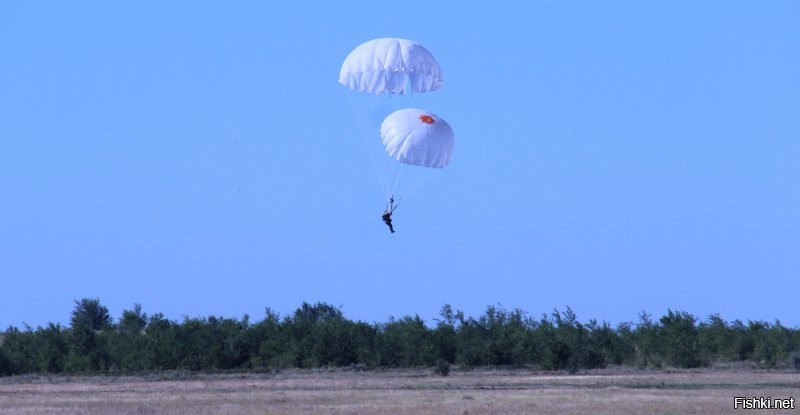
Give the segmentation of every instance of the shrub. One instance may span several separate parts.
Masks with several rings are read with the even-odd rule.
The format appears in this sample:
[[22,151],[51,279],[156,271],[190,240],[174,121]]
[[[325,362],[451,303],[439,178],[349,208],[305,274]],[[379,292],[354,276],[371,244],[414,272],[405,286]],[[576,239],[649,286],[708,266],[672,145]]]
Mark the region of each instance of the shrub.
[[791,366],[793,366],[796,370],[800,371],[800,352],[795,352],[791,354],[789,359],[790,361]]
[[446,360],[442,358],[440,358],[436,360],[434,371],[437,375],[442,376],[448,376],[450,371],[450,363]]

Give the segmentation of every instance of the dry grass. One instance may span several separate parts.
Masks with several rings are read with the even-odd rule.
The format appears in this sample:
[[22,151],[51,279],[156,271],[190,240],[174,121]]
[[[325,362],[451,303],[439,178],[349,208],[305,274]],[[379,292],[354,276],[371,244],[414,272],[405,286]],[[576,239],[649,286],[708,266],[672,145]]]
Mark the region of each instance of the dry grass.
[[[0,414],[172,414],[176,415],[215,414],[228,415],[251,414],[595,414],[726,414],[733,413],[733,396],[763,396],[800,399],[800,376],[795,372],[773,372],[736,369],[655,372],[615,369],[575,375],[546,373],[520,370],[494,370],[454,371],[447,377],[438,377],[425,370],[406,370],[365,372],[291,371],[277,374],[205,375],[153,375],[137,377],[28,377],[0,378]],[[769,413],[799,413],[800,409],[789,411],[769,411]]]

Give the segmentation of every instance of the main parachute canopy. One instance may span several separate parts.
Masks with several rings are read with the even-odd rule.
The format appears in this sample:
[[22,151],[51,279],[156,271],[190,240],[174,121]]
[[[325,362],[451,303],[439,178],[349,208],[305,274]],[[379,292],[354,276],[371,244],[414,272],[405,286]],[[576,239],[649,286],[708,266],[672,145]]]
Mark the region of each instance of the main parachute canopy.
[[382,140],[387,153],[392,157],[403,163],[427,167],[441,168],[448,165],[452,157],[454,144],[454,134],[448,123],[434,114],[420,109],[401,109],[389,115],[383,122],[380,129]]
[[405,94],[408,88],[412,93],[435,91],[440,88],[442,81],[442,71],[432,54],[421,45],[411,40],[396,38],[379,38],[364,43],[355,48],[347,57],[342,65],[338,82],[355,91],[376,94]]

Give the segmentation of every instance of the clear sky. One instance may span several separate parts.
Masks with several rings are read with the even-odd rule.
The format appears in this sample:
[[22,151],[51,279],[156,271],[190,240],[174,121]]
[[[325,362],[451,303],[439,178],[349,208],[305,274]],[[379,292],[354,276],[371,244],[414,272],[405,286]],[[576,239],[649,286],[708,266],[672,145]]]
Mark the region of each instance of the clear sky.
[[[717,312],[726,319],[779,321],[791,327],[800,324],[800,3],[794,1],[605,1],[460,2],[427,0],[400,2],[205,1],[79,2],[0,2],[0,327],[66,322],[77,298],[99,297],[115,318],[135,303],[176,320],[211,315],[262,319],[266,306],[285,315],[305,301],[338,305],[348,318],[374,322],[416,313],[430,323],[445,303],[476,317],[489,305],[519,308],[535,316],[571,306],[580,320],[635,321],[642,310],[660,318],[669,309],[687,311],[701,318]],[[436,57],[445,73],[442,90],[418,97],[453,126],[457,142],[452,164],[432,177],[395,213],[396,235],[379,220],[385,202],[354,116],[349,91],[337,82],[340,64],[354,46],[376,37],[403,37],[423,43]]]

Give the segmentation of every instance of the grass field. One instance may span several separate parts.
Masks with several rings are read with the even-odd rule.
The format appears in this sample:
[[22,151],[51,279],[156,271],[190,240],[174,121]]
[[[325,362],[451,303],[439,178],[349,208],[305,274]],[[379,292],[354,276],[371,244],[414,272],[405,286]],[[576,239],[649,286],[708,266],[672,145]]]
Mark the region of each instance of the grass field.
[[611,369],[575,374],[539,372],[522,370],[483,369],[468,371],[453,370],[448,377],[434,376],[430,370],[402,370],[355,372],[341,371],[287,371],[276,374],[221,374],[213,375],[170,373],[131,377],[98,376],[94,377],[60,377],[32,376],[0,378],[0,414],[161,414],[184,415],[211,414],[231,415],[246,414],[613,414],[663,414],[800,413],[800,409],[788,410],[734,410],[734,396],[800,399],[800,375],[796,372],[761,371],[738,368],[670,371],[643,371],[624,369]]

